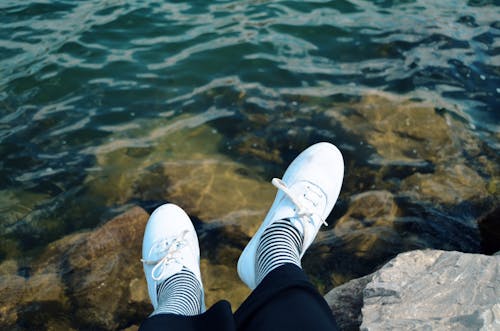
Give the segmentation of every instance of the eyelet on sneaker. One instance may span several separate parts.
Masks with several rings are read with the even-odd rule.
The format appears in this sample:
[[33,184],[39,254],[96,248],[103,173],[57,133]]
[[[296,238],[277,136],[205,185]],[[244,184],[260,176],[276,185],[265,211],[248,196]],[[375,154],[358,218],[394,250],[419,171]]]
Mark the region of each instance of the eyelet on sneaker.
[[[295,206],[293,209],[297,215],[299,219],[307,218],[307,222],[314,224],[313,215],[320,219],[325,226],[329,226],[325,219],[324,221],[321,216],[316,213],[309,210],[303,204],[294,194],[289,188],[283,180],[277,178],[273,178],[272,183],[275,187],[282,191],[292,202]],[[308,200],[315,206],[317,205],[317,201],[315,205],[314,200],[308,199],[306,193],[303,194],[304,199]],[[317,194],[319,198],[322,195]],[[312,191],[309,186],[310,193]]]
[[[162,279],[168,264],[173,263],[177,263],[182,265],[182,258],[179,254],[179,250],[186,245],[185,238],[189,233],[186,229],[186,231],[182,232],[180,236],[171,240],[163,239],[153,244],[150,249],[149,255],[155,254],[164,257],[154,260],[141,259],[142,263],[149,265],[154,266],[151,272],[152,280],[158,281]],[[158,276],[154,275],[158,270],[159,272]]]

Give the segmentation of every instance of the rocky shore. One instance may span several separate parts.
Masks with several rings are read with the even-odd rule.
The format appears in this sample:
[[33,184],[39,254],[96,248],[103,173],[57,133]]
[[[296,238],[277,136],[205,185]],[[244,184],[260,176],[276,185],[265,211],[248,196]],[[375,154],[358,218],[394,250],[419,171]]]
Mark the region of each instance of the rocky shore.
[[[140,259],[143,230],[151,211],[161,203],[172,202],[181,205],[192,218],[200,240],[202,271],[208,306],[223,298],[229,300],[235,310],[250,292],[237,277],[236,263],[240,253],[258,227],[274,197],[275,190],[267,180],[280,175],[292,157],[312,143],[320,140],[335,141],[344,153],[346,170],[341,196],[328,220],[329,226],[322,228],[303,260],[304,270],[329,302],[344,330],[368,330],[418,328],[438,330],[451,328],[495,330],[499,319],[499,257],[490,255],[500,250],[499,201],[500,165],[498,155],[471,133],[460,119],[429,105],[374,92],[353,100],[319,107],[309,100],[289,100],[311,110],[307,115],[325,124],[325,130],[313,131],[303,128],[300,116],[285,122],[277,120],[271,112],[262,117],[243,110],[241,123],[237,118],[230,130],[214,123],[167,135],[146,150],[105,146],[95,156],[96,164],[107,176],[88,175],[84,183],[86,194],[106,207],[128,210],[108,221],[93,220],[88,226],[79,225],[80,201],[62,207],[78,229],[65,236],[58,235],[61,226],[72,230],[74,225],[48,218],[23,218],[10,227],[8,240],[0,243],[0,329],[29,330],[104,330],[135,329],[151,310]],[[33,251],[24,251],[25,233],[32,241],[49,238]],[[260,139],[275,136],[287,139]]]
[[[0,266],[0,325],[1,329],[52,330],[92,329],[97,330],[136,329],[140,323],[151,311],[140,259],[143,230],[149,216],[141,207],[135,207],[94,230],[70,235],[50,244],[37,258],[27,266],[13,260],[4,261]],[[500,255],[492,256],[433,250],[419,250],[400,254],[374,273],[364,277],[352,280],[328,292],[325,297],[343,330],[429,329],[434,330],[496,330],[500,325]],[[236,248],[220,247],[212,258],[202,257],[201,267],[204,278],[208,306],[219,299],[228,298],[235,307],[248,295],[248,289],[238,280],[234,266],[239,252]]]

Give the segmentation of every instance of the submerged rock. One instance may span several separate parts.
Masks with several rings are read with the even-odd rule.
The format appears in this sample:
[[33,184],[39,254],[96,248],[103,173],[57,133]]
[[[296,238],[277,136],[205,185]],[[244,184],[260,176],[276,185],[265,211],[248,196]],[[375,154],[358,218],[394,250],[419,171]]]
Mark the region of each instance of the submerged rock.
[[[57,318],[64,324],[65,314],[70,307],[70,301],[66,292],[67,288],[61,279],[60,275],[53,270],[34,270],[29,266],[20,262],[12,260],[8,260],[0,264],[0,329],[12,329],[16,326],[22,329],[44,329],[48,319]],[[54,313],[54,317],[49,315]]]
[[433,107],[425,104],[420,104],[385,94],[377,93],[362,95],[361,101],[337,105],[328,115],[341,122],[344,128],[353,133],[362,136],[366,142],[375,147],[380,159],[372,161],[382,164],[417,164],[427,161],[435,162],[441,159],[459,155],[459,151],[453,141],[453,135],[444,117],[437,115]]
[[[276,191],[272,185],[258,175],[256,169],[234,161],[229,157],[222,154],[217,148],[219,142],[222,138],[220,133],[207,125],[200,125],[194,129],[190,127],[169,133],[167,129],[153,146],[139,148],[135,151],[122,147],[118,140],[98,149],[96,156],[97,164],[105,175],[95,177],[90,173],[85,183],[90,195],[99,198],[108,205],[122,205],[132,202],[136,204],[167,201],[175,203],[182,207],[188,214],[193,215],[207,223],[221,223],[229,225],[239,225],[248,236],[252,235],[256,230],[272,202]],[[265,153],[261,151],[262,158]]]
[[[198,125],[201,123],[190,123],[197,118],[192,118],[187,114],[178,120],[173,122],[166,121],[165,125],[154,129],[145,127],[138,132],[139,136],[131,138],[120,135],[110,138],[109,142],[89,150],[89,152],[95,155],[97,172],[88,172],[84,185],[90,196],[99,198],[105,205],[122,205],[131,200],[137,200],[147,195],[149,199],[159,200],[163,199],[164,188],[169,184],[168,179],[163,176],[161,171],[163,162],[189,160],[194,162],[209,159],[220,156],[217,146],[221,136],[207,125]],[[150,184],[146,186],[140,185],[143,183]]]
[[414,236],[408,235],[408,232],[399,232],[399,224],[402,211],[391,192],[390,191],[369,191],[350,197],[346,212],[336,222],[332,228],[323,230],[319,232],[315,241],[303,261],[306,270],[311,270],[312,277],[318,279],[319,283],[326,284],[326,288],[337,286],[350,280],[373,272],[377,267],[393,257],[399,252],[417,248],[421,245]]
[[347,211],[337,222],[334,229],[335,233],[339,236],[345,235],[353,231],[360,230],[375,226],[383,226],[392,227],[395,219],[401,215],[401,211],[396,202],[393,194],[388,191],[368,191],[360,194],[354,195],[350,199],[349,207]]
[[[333,109],[326,114],[332,118],[332,125],[340,123],[349,134],[358,136],[361,141],[374,148],[375,153],[368,156],[370,164],[381,167],[380,172],[374,172],[374,185],[379,188],[396,189],[419,200],[451,205],[467,201],[479,201],[489,196],[491,190],[488,186],[484,173],[498,179],[498,168],[493,161],[485,157],[480,140],[473,136],[470,130],[463,123],[448,114],[437,111],[433,105],[411,101],[388,94],[372,93],[363,96],[359,101],[335,105]],[[482,174],[476,170],[478,166],[483,167]],[[396,170],[407,167],[407,171]],[[476,164],[476,159],[483,164]],[[379,176],[385,172],[385,176]]]
[[276,191],[271,184],[263,180],[250,176],[251,170],[235,162],[224,159],[206,159],[204,160],[182,160],[162,163],[160,171],[169,184],[165,189],[161,197],[167,200],[178,204],[190,214],[195,215],[206,223],[218,222],[227,225],[238,225],[248,236],[252,236],[260,225],[268,209],[273,202]]
[[458,164],[447,167],[439,167],[435,173],[431,174],[423,174],[417,173],[409,177],[403,181],[402,189],[416,195],[424,200],[428,199],[437,200],[442,203],[451,205],[460,203],[464,201],[470,201],[484,199],[489,195],[487,190],[486,181],[475,171],[466,165]]

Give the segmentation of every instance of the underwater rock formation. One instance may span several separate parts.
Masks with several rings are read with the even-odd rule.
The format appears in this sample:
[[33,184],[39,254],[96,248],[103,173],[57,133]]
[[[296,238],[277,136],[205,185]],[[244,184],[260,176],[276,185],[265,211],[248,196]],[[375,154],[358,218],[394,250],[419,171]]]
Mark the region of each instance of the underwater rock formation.
[[[381,167],[381,173],[376,178],[377,186],[388,187],[383,182],[396,176],[401,183],[401,191],[418,200],[450,205],[468,201],[478,201],[487,197],[491,192],[483,175],[471,167],[471,165],[481,166],[494,182],[498,181],[498,166],[484,155],[485,146],[468,130],[463,122],[446,113],[442,113],[432,105],[426,103],[410,101],[403,98],[381,93],[370,93],[362,96],[358,102],[336,104],[327,114],[332,118],[332,125],[338,123],[351,135],[356,135],[376,152],[368,157],[370,163]],[[393,175],[387,172],[393,170]],[[406,172],[400,169],[407,168]]]
[[167,200],[180,205],[188,214],[195,215],[206,223],[216,222],[226,225],[238,225],[250,238],[259,226],[273,200],[276,192],[273,186],[261,179],[250,177],[251,171],[243,166],[225,159],[206,159],[204,160],[189,160],[166,162],[161,164],[160,171],[169,184],[165,189],[162,197]]
[[321,230],[318,234],[315,242],[308,251],[303,260],[303,266],[313,279],[317,279],[320,284],[327,284],[329,288],[340,285],[351,279],[356,278],[371,272],[378,266],[394,256],[399,251],[411,249],[417,245],[409,238],[405,239],[406,235],[399,233],[395,223],[402,212],[394,198],[393,194],[387,191],[368,191],[351,197],[347,203],[347,210],[332,226]]

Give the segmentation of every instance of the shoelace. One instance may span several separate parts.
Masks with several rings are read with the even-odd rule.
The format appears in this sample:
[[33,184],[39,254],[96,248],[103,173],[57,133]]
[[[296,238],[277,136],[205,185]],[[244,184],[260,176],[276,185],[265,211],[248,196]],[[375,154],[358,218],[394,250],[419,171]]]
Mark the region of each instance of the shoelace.
[[297,208],[296,212],[299,217],[306,217],[311,218],[315,215],[320,219],[325,226],[328,226],[328,223],[324,220],[316,213],[309,211],[295,195],[291,191],[283,180],[277,178],[273,178],[272,183],[275,187],[282,191],[293,203]]
[[[188,233],[187,229],[181,233],[180,237],[174,239],[169,241],[168,239],[163,239],[154,243],[149,252],[148,257],[156,249],[160,255],[164,254],[163,258],[156,260],[149,260],[141,259],[142,262],[148,265],[155,265],[152,270],[152,276],[153,280],[157,281],[161,280],[166,267],[170,263],[174,261],[179,261],[179,257],[177,256],[181,248],[186,245],[186,241],[185,237]],[[155,276],[155,273],[159,270],[158,276]]]

